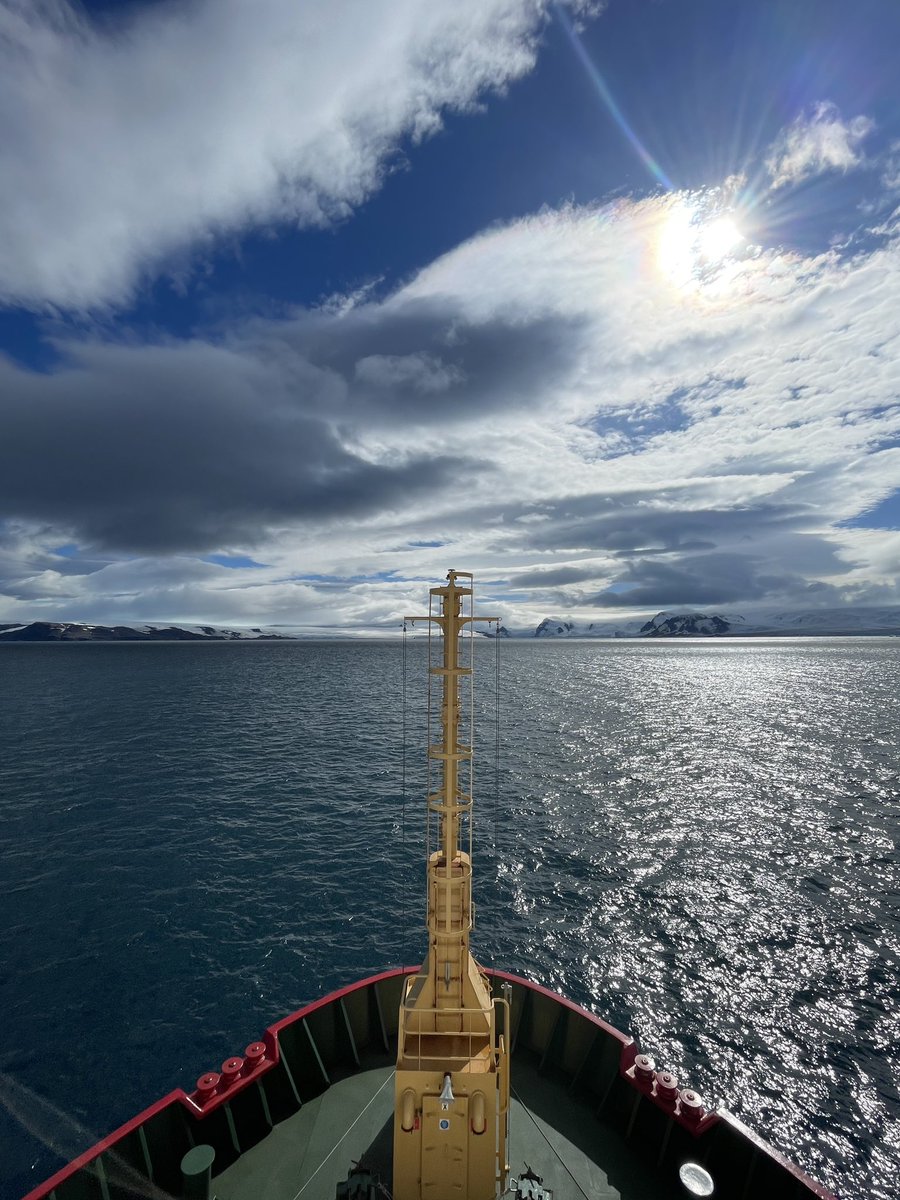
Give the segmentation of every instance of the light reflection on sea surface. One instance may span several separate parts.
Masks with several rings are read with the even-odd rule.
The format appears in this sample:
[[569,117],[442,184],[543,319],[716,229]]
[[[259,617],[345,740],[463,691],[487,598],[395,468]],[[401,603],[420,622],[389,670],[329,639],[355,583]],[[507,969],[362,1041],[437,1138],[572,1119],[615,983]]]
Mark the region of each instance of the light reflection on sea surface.
[[[510,861],[499,869],[523,923],[512,943],[525,946],[528,922],[542,930],[518,964],[634,1032],[663,1066],[685,1076],[708,1097],[726,1105],[844,1195],[892,1195],[900,1156],[900,1108],[896,1089],[900,931],[897,869],[900,646],[883,644],[781,642],[554,647],[511,654],[507,668],[525,702],[526,745],[538,747],[533,771],[530,751],[512,767],[511,795],[524,797]],[[538,654],[540,686],[528,693],[523,676]],[[561,747],[557,762],[546,760],[547,737]],[[534,826],[544,827],[535,852],[528,845]]]
[[[660,1064],[727,1106],[844,1197],[892,1197],[900,1166],[900,1106],[896,1086],[900,1032],[900,900],[897,847],[900,812],[900,643],[889,639],[797,641],[502,644],[500,804],[494,808],[493,644],[481,643],[475,948],[481,960],[543,981],[633,1033]],[[1,647],[0,787],[8,924],[2,935],[3,1069],[21,1109],[22,1086],[68,1110],[76,1124],[98,1135],[241,1047],[271,1021],[342,982],[422,957],[421,720],[412,709],[406,731],[409,800],[401,806],[400,649],[383,643]],[[36,1140],[1,1165],[7,1194],[16,1195],[57,1167],[57,1158]],[[423,647],[410,646],[408,696],[419,703]],[[14,1125],[0,1107],[0,1141],[13,1145]],[[36,1102],[30,1123],[51,1143]]]

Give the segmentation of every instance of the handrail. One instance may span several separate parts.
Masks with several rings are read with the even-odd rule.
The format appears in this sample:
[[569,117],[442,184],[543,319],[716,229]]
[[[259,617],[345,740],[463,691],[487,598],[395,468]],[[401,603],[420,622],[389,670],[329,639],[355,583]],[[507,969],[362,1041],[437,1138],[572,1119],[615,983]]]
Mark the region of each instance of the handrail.
[[[406,1007],[406,996],[418,980],[428,978],[418,974],[408,978],[400,1011],[399,1035],[407,1058],[415,1061],[420,1070],[422,1062],[438,1059],[448,1064],[465,1064],[489,1050],[484,1062],[508,1069],[508,1061],[503,1049],[509,1044],[510,1016],[509,1002],[503,997],[492,997],[490,1009],[478,1010],[489,1019],[482,1029],[442,1029],[437,1027],[438,1019],[457,1018],[472,1017],[476,1010],[469,1008]],[[451,1053],[441,1047],[463,1039],[469,1053]],[[425,1038],[434,1039],[429,1052],[423,1053],[423,1042]],[[418,1039],[418,1044],[413,1054],[409,1039]],[[502,1012],[502,1021],[498,1022],[497,1015]],[[508,1111],[508,1105],[501,1112]]]

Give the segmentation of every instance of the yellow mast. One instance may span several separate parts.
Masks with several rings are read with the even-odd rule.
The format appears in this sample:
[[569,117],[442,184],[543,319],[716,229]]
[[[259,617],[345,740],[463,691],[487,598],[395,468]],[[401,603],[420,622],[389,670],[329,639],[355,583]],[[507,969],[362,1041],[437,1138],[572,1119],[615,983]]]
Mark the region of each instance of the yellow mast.
[[400,1007],[395,1099],[393,1200],[491,1200],[505,1189],[508,1167],[506,1156],[509,1103],[509,1012],[506,1000],[492,998],[489,982],[471,955],[468,936],[473,924],[471,856],[459,846],[461,818],[472,812],[472,795],[461,788],[460,765],[472,761],[472,745],[460,740],[461,681],[467,677],[471,688],[472,667],[460,664],[460,634],[475,621],[494,621],[472,614],[473,587],[458,585],[459,578],[472,579],[471,573],[450,570],[446,585],[430,589],[430,596],[440,600],[440,614],[406,618],[407,623],[426,620],[439,626],[443,642],[442,666],[429,666],[430,673],[441,678],[440,740],[428,746],[428,757],[440,764],[440,788],[427,796],[428,808],[440,821],[440,845],[427,859],[427,909],[428,953],[418,973],[406,981]]

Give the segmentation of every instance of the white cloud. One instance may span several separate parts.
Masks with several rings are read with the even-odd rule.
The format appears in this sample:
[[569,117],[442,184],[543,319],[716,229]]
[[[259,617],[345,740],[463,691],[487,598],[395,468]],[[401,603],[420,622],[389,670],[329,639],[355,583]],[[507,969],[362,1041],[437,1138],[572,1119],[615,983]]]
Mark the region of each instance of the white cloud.
[[[338,620],[391,620],[409,596],[408,577],[440,577],[450,562],[496,579],[564,566],[580,578],[538,590],[536,600],[495,601],[510,620],[539,619],[565,602],[606,609],[625,598],[609,585],[631,583],[644,608],[677,603],[748,604],[885,599],[897,590],[898,535],[843,524],[888,496],[898,480],[900,245],[896,240],[847,262],[832,254],[810,259],[767,251],[672,275],[658,251],[689,208],[703,216],[703,197],[666,196],[601,210],[568,208],[492,230],[441,258],[391,297],[275,320],[236,323],[217,340],[144,346],[97,343],[61,347],[72,359],[47,376],[6,365],[3,380],[18,445],[0,443],[0,490],[6,511],[38,524],[31,549],[23,537],[10,546],[1,616],[24,617],[37,588],[58,611],[74,588],[100,617],[112,601],[147,618],[299,623],[326,611]],[[75,540],[97,555],[141,554],[143,567],[99,562],[73,581],[73,562],[52,559],[52,546]],[[266,569],[228,570],[188,558],[216,551],[251,555]],[[371,580],[336,589],[299,575]],[[173,577],[173,554],[188,576]]]
[[202,0],[129,9],[100,27],[63,0],[0,0],[0,230],[0,302],[82,308],[127,300],[144,272],[218,234],[267,221],[313,225],[339,218],[376,188],[400,140],[431,134],[445,109],[466,109],[489,89],[498,89],[531,69],[546,0],[229,0]]
[[882,161],[882,168],[881,183],[885,191],[895,196],[900,193],[900,140],[891,143]]
[[765,164],[772,179],[771,186],[773,190],[828,171],[847,171],[860,165],[863,160],[861,148],[863,141],[874,130],[874,121],[865,115],[858,115],[845,121],[834,104],[823,102],[815,106],[811,114],[798,117],[791,126],[784,130],[772,148]]

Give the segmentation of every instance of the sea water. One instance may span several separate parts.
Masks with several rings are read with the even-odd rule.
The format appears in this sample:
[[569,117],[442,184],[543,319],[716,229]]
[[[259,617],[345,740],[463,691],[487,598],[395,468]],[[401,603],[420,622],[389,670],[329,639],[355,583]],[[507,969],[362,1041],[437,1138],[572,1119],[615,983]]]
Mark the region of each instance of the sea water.
[[[900,1174],[900,881],[900,640],[874,639],[478,643],[474,950],[481,961],[540,981],[635,1035],[660,1066],[738,1116],[842,1197],[895,1198]],[[152,1101],[241,1051],[268,1024],[329,990],[388,967],[418,962],[424,954],[424,645],[381,642],[11,645],[0,647],[0,1172],[4,1196],[18,1196]]]

